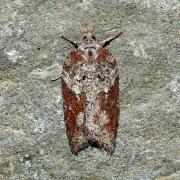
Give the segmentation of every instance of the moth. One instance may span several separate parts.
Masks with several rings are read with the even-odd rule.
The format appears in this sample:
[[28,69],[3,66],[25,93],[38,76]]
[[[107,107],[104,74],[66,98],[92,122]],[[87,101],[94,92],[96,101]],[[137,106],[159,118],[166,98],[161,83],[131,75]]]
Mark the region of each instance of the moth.
[[109,43],[121,35],[122,32],[110,37],[99,43],[96,41],[93,28],[87,28],[80,45],[62,36],[62,38],[72,44],[75,48],[69,55],[67,59],[65,59],[61,78],[62,86],[63,103],[64,111],[64,117],[67,129],[67,134],[72,153],[77,154],[89,146],[105,149],[108,153],[113,154],[115,147],[115,143],[117,134],[119,113],[119,78],[117,62],[106,47]]

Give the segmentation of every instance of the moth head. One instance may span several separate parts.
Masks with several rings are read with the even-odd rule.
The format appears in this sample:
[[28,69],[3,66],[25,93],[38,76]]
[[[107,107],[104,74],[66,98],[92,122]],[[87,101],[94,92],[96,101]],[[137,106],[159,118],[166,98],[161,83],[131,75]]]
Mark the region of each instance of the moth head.
[[96,40],[95,36],[94,35],[94,28],[90,27],[88,27],[87,26],[86,31],[83,37],[83,43],[86,44],[93,44]]
[[100,47],[100,45],[98,44],[94,35],[94,28],[88,27],[87,26],[86,31],[83,37],[83,41],[81,45],[80,44],[79,48],[86,56],[92,58],[93,56],[94,58],[97,52]]

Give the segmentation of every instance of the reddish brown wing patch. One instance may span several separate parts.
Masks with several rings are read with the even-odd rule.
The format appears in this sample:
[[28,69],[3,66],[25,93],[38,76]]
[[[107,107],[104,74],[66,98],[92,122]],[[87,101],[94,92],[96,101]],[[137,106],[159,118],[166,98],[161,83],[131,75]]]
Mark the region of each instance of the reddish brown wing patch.
[[62,91],[64,99],[64,117],[66,124],[67,129],[67,133],[72,152],[76,154],[78,152],[83,148],[86,146],[86,140],[84,136],[83,129],[83,124],[81,124],[77,122],[78,118],[78,114],[79,116],[81,112],[83,117],[84,116],[85,106],[85,97],[83,96],[82,95],[79,99],[75,96],[77,95],[69,89],[64,81],[62,80]]
[[72,63],[77,63],[81,61],[84,61],[84,58],[81,52],[77,49],[76,49],[71,52],[69,57],[72,61]]
[[105,144],[105,148],[112,154],[114,152],[116,136],[117,136],[118,123],[119,113],[119,76],[117,76],[114,83],[111,87],[107,95],[103,94],[101,97],[101,103],[100,101],[101,110],[107,112],[108,118],[109,119],[108,123],[103,126],[105,127],[103,127],[106,132],[108,132],[109,136],[111,140],[111,141],[107,143],[109,144]]
[[99,52],[98,51],[98,55],[96,59],[99,61],[108,61],[111,56],[111,54],[108,49],[104,48],[101,48]]
[[[87,143],[83,131],[83,123],[85,108],[85,96],[82,94],[78,96],[73,90],[68,87],[68,83],[63,80],[63,77],[62,80],[62,91],[64,102],[64,117],[66,124],[67,129],[67,133],[72,152],[76,154],[83,148],[85,147]],[[69,78],[71,78],[73,71],[74,67],[78,62],[83,60],[83,58],[79,51],[75,49],[75,50],[70,53],[69,58],[64,63],[63,71],[68,74],[64,75]]]

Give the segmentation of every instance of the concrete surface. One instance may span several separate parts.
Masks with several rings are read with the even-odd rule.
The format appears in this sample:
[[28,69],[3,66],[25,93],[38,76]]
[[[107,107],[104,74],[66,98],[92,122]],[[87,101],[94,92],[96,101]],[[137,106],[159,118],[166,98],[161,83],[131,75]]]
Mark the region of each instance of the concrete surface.
[[[66,0],[0,0],[0,133],[0,179],[15,180],[54,180],[65,179],[72,180],[76,179],[95,180],[113,180],[117,179],[124,180],[180,180],[180,174],[180,0],[174,0]],[[77,156],[71,154],[66,134],[65,124],[63,118],[61,87],[59,81],[51,82],[50,79],[57,77],[61,74],[63,61],[73,48],[70,44],[60,39],[60,34],[80,42],[83,34],[84,29],[87,25],[94,26],[97,33],[97,39],[102,40],[114,32],[123,31],[123,35],[108,47],[118,62],[121,79],[120,85],[121,93],[121,109],[119,123],[120,123],[117,140],[117,147],[114,155],[110,156],[104,151],[93,148],[86,149]]]

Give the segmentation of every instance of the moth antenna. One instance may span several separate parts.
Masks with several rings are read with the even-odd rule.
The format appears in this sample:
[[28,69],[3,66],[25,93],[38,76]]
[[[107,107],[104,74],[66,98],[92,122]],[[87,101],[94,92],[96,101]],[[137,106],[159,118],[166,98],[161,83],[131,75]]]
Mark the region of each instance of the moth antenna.
[[119,37],[123,32],[121,32],[117,34],[104,40],[100,43],[102,47],[105,47],[110,44],[110,42]]
[[72,44],[75,48],[78,48],[78,44],[77,43],[72,41],[73,40],[70,40],[63,36],[61,36],[61,38]]

